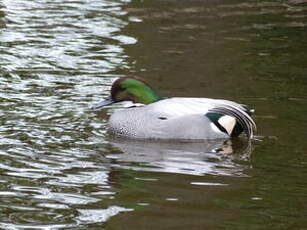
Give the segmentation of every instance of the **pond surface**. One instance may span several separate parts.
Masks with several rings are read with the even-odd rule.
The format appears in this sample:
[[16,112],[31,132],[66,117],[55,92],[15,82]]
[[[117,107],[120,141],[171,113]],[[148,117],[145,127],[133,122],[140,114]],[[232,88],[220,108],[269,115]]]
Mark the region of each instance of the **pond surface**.
[[[307,3],[303,0],[276,1],[218,0],[148,0],[144,1],[114,0],[59,1],[37,0],[2,0],[0,4],[0,182],[0,229],[232,229],[307,229],[307,121]],[[174,96],[225,98],[246,104],[256,109],[255,120],[258,127],[257,138],[250,143],[243,138],[238,140],[193,142],[167,141],[140,141],[115,138],[107,135],[107,118],[111,110],[91,111],[89,107],[106,96],[113,79],[126,74],[144,76],[162,96]]]

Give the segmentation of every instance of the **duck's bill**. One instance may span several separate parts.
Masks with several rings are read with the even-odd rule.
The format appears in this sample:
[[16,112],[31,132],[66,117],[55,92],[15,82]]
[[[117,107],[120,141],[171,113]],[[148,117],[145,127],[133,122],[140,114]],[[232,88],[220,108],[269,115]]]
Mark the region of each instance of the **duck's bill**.
[[110,97],[106,99],[97,104],[92,106],[91,109],[99,109],[103,107],[111,104],[114,103],[113,99]]

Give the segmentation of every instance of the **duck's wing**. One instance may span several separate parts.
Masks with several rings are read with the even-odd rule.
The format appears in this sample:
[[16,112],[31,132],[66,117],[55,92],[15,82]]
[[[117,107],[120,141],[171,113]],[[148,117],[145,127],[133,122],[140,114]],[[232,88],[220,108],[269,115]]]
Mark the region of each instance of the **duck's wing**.
[[209,109],[214,107],[211,99],[201,98],[168,98],[146,106],[147,107],[149,111],[166,116],[169,118],[187,115],[198,114],[205,114]]
[[[219,99],[201,98],[170,98],[168,99],[162,100],[157,103],[152,104],[152,107],[148,105],[148,108],[162,118],[168,118],[166,119],[176,118],[189,115],[197,114],[200,116],[205,116],[210,113],[210,114],[214,113],[219,116],[211,116],[210,119],[217,119],[213,121],[216,125],[226,127],[228,122],[233,122],[235,117],[236,121],[242,128],[241,130],[246,134],[248,138],[252,138],[254,133],[256,130],[256,125],[250,115],[252,111],[247,109],[245,105],[239,104],[235,102],[226,100]],[[233,119],[219,119],[224,116],[228,118],[227,115]],[[236,126],[234,124],[231,129],[232,129]]]
[[239,104],[235,102],[226,100],[219,99],[203,98],[183,98],[177,97],[172,98],[164,99],[158,102],[146,106],[150,111],[155,112],[159,114],[165,114],[171,117],[186,115],[197,114],[203,114],[207,113],[210,109],[224,105],[240,109],[240,110],[247,111],[244,107],[244,105]]

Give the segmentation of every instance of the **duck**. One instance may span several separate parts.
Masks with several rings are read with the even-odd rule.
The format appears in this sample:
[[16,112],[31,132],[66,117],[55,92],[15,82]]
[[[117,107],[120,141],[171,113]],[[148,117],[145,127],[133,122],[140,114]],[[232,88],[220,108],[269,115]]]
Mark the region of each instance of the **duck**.
[[143,77],[135,76],[124,76],[118,78],[112,83],[110,95],[99,103],[90,108],[97,110],[112,104],[122,102],[129,102],[129,106],[125,106],[114,109],[109,118],[108,125],[109,132],[118,136],[140,139],[171,139],[194,140],[217,139],[229,139],[244,134],[249,140],[252,139],[256,130],[256,125],[251,116],[254,111],[249,109],[244,105],[228,100],[207,98],[185,97],[161,97],[157,93],[146,81]]

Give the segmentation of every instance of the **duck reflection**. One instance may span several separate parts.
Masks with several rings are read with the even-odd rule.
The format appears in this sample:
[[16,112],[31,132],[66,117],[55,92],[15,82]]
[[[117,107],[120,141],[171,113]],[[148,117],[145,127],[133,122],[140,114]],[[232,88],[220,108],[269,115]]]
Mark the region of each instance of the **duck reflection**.
[[1,3],[0,1],[0,28],[5,28],[6,27],[5,20],[4,21],[5,14],[3,10],[2,10],[4,7]]
[[113,148],[120,151],[119,155],[117,150],[107,155],[107,158],[112,159],[113,166],[125,169],[131,169],[135,170],[159,172],[176,173],[195,175],[202,175],[206,174],[217,175],[223,175],[244,176],[244,170],[251,166],[248,163],[251,152],[251,142],[239,139],[229,140],[214,140],[198,142],[176,141],[154,141],[134,140],[118,138],[110,138],[110,142]]

